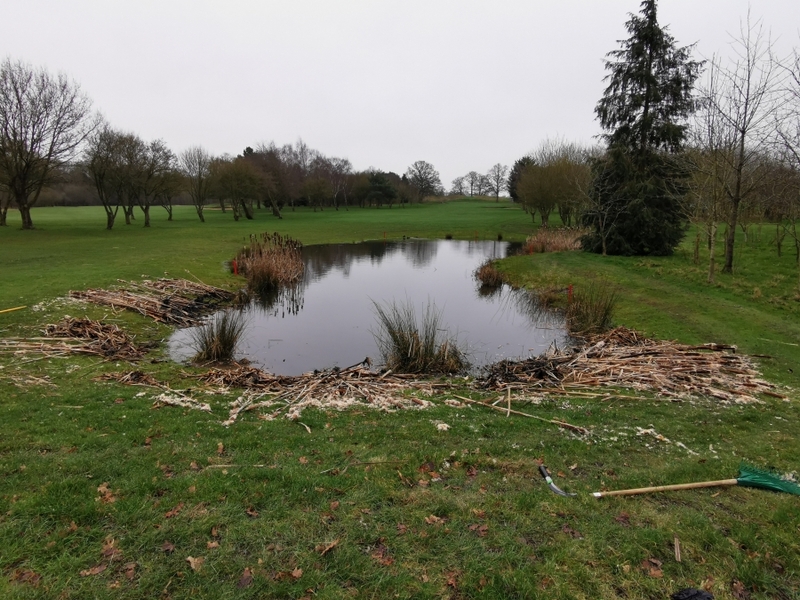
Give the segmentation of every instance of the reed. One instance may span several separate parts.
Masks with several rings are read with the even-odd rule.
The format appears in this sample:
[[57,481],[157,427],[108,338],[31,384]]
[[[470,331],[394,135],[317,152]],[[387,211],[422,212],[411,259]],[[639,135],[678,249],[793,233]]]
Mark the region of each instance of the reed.
[[429,303],[425,310],[420,324],[413,306],[410,302],[403,304],[391,303],[386,306],[373,302],[379,325],[379,332],[373,332],[384,364],[389,369],[398,373],[458,373],[467,370],[469,363],[464,353],[459,347],[454,337],[441,327],[442,311],[437,311],[434,305]]
[[528,237],[523,247],[522,253],[527,254],[581,250],[580,238],[588,232],[584,229],[574,228],[552,228],[540,227],[533,235]]
[[576,287],[572,301],[568,304],[566,312],[567,328],[572,335],[585,335],[601,333],[610,330],[617,299],[615,290],[606,282],[592,282],[586,288]]
[[283,236],[276,232],[271,234],[265,233],[250,236],[250,244],[242,249],[237,255],[235,259],[239,272],[245,276],[248,282],[248,288],[253,292],[260,295],[288,286],[296,284],[302,279],[304,268],[302,257],[302,243],[287,236]]
[[237,348],[247,326],[247,321],[242,311],[234,309],[229,309],[218,313],[192,331],[192,344],[196,352],[193,359],[197,362],[227,362],[234,359]]
[[473,273],[474,278],[481,283],[481,287],[489,290],[493,290],[497,289],[507,282],[506,277],[502,272],[497,269],[495,260],[488,258]]

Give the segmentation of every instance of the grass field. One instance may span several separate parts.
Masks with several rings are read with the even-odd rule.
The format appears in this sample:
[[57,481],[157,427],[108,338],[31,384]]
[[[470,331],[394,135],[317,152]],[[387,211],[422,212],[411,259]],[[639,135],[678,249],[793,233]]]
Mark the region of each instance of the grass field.
[[[0,598],[664,598],[685,587],[706,587],[719,599],[800,599],[800,497],[738,487],[597,500],[588,494],[602,487],[617,488],[735,477],[741,459],[785,472],[800,472],[800,381],[800,306],[793,255],[776,258],[766,231],[740,246],[736,274],[706,285],[703,265],[693,265],[689,243],[671,258],[627,258],[568,253],[513,257],[500,265],[515,282],[541,289],[604,280],[618,289],[617,321],[652,335],[692,342],[737,343],[743,351],[772,356],[758,360],[767,378],[787,389],[790,401],[767,397],[759,404],[725,406],[710,398],[673,403],[637,393],[638,401],[570,398],[516,406],[539,417],[561,419],[592,429],[588,438],[536,421],[471,407],[452,408],[443,402],[454,394],[481,397],[456,379],[447,394],[433,396],[434,409],[384,414],[366,408],[343,413],[307,411],[300,422],[262,420],[249,412],[228,428],[221,424],[240,391],[204,396],[194,375],[201,370],[165,362],[160,349],[136,367],[84,358],[37,360],[0,356]],[[116,321],[141,339],[163,340],[170,330],[132,315],[52,301],[72,289],[112,285],[118,278],[193,276],[217,285],[233,284],[223,265],[250,233],[279,230],[308,244],[408,236],[521,240],[532,230],[530,217],[513,207],[476,200],[405,208],[286,213],[282,222],[260,214],[256,222],[240,222],[212,210],[204,226],[191,217],[190,209],[177,209],[174,223],[155,218],[149,231],[137,225],[104,231],[101,209],[35,209],[36,231],[21,232],[14,223],[0,231],[0,308],[40,304],[40,309],[0,314],[1,335],[38,335],[42,326],[68,313]],[[156,390],[92,381],[99,374],[138,368],[213,405],[211,413],[152,405]],[[559,486],[579,495],[569,499],[552,494],[537,473],[538,459],[550,467]],[[675,538],[681,543],[681,561],[675,556]]]

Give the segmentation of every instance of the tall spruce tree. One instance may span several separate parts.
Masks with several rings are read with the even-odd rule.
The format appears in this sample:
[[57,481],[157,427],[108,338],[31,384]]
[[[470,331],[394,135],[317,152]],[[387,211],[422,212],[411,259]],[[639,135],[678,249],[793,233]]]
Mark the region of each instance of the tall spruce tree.
[[673,252],[685,234],[685,221],[681,209],[681,200],[686,191],[687,171],[681,158],[687,118],[695,109],[696,103],[691,91],[702,67],[702,62],[690,60],[693,46],[677,47],[674,38],[657,22],[657,0],[643,0],[639,15],[631,14],[625,26],[631,37],[620,41],[620,48],[608,54],[606,64],[608,85],[595,110],[605,134],[607,153],[593,164],[594,184],[591,190],[591,209],[586,212],[585,223],[593,228],[583,241],[585,250],[615,254],[644,254],[667,255]]

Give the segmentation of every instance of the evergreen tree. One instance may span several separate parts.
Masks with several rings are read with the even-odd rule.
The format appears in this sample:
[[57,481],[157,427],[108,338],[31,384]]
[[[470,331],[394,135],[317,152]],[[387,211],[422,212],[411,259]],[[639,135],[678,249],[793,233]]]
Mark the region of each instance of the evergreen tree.
[[520,202],[520,198],[517,189],[520,178],[525,167],[529,165],[535,164],[534,160],[530,155],[526,155],[519,159],[516,160],[509,174],[506,187],[510,196],[514,202]]
[[[585,223],[593,228],[583,241],[585,249],[598,252],[604,249],[611,254],[671,254],[685,235],[685,221],[681,209],[681,200],[686,191],[687,171],[681,156],[687,126],[685,120],[697,105],[691,91],[703,64],[690,59],[693,46],[677,47],[674,38],[658,24],[656,0],[643,0],[639,15],[631,15],[626,25],[630,37],[620,42],[621,47],[609,54],[606,63],[608,85],[595,111],[605,132],[604,137],[608,147],[606,155],[594,163],[594,184],[591,191],[592,203],[598,209],[587,212]],[[604,215],[602,227],[597,215]]]

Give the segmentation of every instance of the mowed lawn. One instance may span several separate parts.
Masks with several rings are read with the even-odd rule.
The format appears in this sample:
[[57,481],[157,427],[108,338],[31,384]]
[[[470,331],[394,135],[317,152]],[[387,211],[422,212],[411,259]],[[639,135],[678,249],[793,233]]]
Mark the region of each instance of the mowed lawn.
[[[562,420],[591,429],[588,437],[536,420],[473,406],[452,406],[456,395],[497,401],[496,395],[475,391],[463,377],[440,382],[429,409],[382,413],[367,406],[346,412],[307,410],[298,421],[259,418],[259,411],[243,413],[233,425],[223,425],[242,390],[211,390],[196,377],[207,369],[169,362],[162,344],[136,365],[88,357],[0,356],[0,598],[493,598],[666,598],[685,587],[708,589],[718,599],[800,599],[800,497],[741,487],[707,489],[597,500],[592,491],[735,477],[742,459],[797,477],[800,470],[800,309],[797,268],[791,251],[778,259],[767,225],[738,246],[736,272],[706,284],[704,251],[694,265],[691,238],[669,258],[601,257],[578,252],[511,257],[500,264],[515,283],[560,295],[566,286],[606,285],[617,291],[616,321],[653,336],[691,343],[724,342],[750,354],[786,399],[765,397],[757,404],[727,405],[706,397],[673,402],[626,389],[624,398],[514,396],[514,408],[542,418]],[[396,208],[285,212],[280,222],[262,212],[251,223],[211,210],[201,225],[189,207],[176,208],[173,223],[156,211],[151,229],[121,223],[108,232],[100,208],[35,209],[36,231],[19,231],[14,214],[0,234],[0,308],[40,304],[38,308],[0,314],[0,336],[39,336],[43,326],[71,313],[118,323],[141,341],[162,341],[171,331],[135,315],[52,301],[70,290],[114,285],[118,279],[164,276],[197,278],[216,285],[238,285],[224,266],[250,234],[278,230],[308,244],[413,237],[522,240],[534,229],[529,215],[506,203],[469,200]],[[163,390],[96,380],[99,375],[137,370],[211,405],[211,413],[153,404]],[[559,486],[578,496],[566,498],[551,493],[537,471],[543,460]]]

